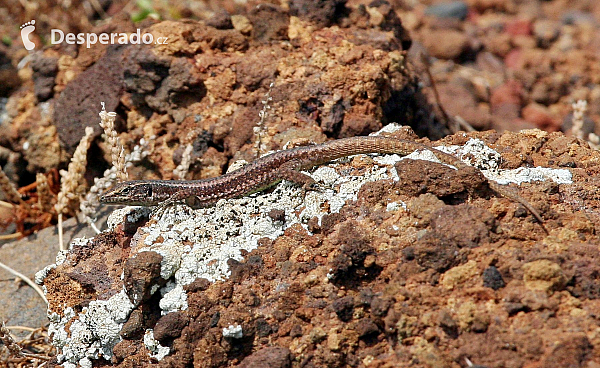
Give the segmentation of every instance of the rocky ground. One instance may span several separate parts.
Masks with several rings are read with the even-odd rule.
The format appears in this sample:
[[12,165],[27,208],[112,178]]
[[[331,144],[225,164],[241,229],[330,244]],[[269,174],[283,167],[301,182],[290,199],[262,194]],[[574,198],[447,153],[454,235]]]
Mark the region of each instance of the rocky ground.
[[[88,153],[86,177],[90,183],[110,166],[110,153],[99,126],[100,101],[118,114],[117,131],[128,152],[140,147],[144,156],[128,169],[130,178],[175,178],[174,169],[184,161],[191,160],[186,179],[220,176],[235,160],[256,158],[256,128],[267,92],[271,96],[269,112],[259,128],[263,150],[279,149],[289,142],[317,142],[370,133],[394,123],[412,126],[392,134],[441,147],[478,166],[489,177],[508,174],[510,186],[541,212],[545,224],[538,223],[522,205],[496,195],[477,171],[454,169],[429,161],[359,155],[312,172],[328,189],[303,197],[298,188],[283,183],[267,193],[224,202],[213,208],[194,211],[176,207],[159,217],[142,210],[125,209],[112,215],[107,230],[94,238],[78,239],[35,279],[44,284],[49,302],[50,331],[60,354],[49,365],[77,366],[318,367],[354,366],[493,367],[600,367],[598,198],[597,181],[600,154],[586,142],[600,115],[598,76],[600,6],[594,2],[474,0],[448,3],[331,1],[318,2],[197,4],[193,3],[129,5],[118,2],[73,2],[70,9],[17,2],[0,13],[0,146],[0,164],[9,178],[21,188],[33,182],[38,171],[56,179],[89,125],[96,137]],[[52,27],[69,32],[148,32],[169,40],[167,45],[78,47],[66,45],[39,48]],[[40,222],[19,211],[15,222],[4,205],[0,213],[9,229],[31,230],[57,222],[52,212]],[[23,23],[39,15],[32,39],[39,47],[27,59],[14,19]],[[587,109],[574,138],[572,102],[587,100]],[[2,301],[14,300],[15,287],[2,291]],[[499,131],[456,133],[457,127]]]

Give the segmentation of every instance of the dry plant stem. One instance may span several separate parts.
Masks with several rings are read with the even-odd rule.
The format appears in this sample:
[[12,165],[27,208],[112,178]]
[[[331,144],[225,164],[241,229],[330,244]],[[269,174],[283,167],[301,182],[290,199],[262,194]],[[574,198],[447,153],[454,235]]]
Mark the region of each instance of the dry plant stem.
[[86,169],[87,159],[87,153],[93,136],[93,128],[86,126],[85,134],[78,145],[72,158],[67,171],[61,171],[62,180],[61,191],[58,195],[57,202],[54,207],[59,215],[59,246],[61,250],[65,249],[62,234],[62,215],[68,207],[73,211],[77,211],[79,198],[85,191],[85,184],[83,178]]
[[98,0],[89,0],[89,2],[94,9],[100,16],[101,19],[105,19],[109,16],[107,14],[102,7]]
[[104,102],[102,102],[102,110],[99,114],[101,119],[100,125],[104,130],[106,137],[107,137],[106,142],[110,150],[112,163],[116,167],[117,171],[118,179],[122,181],[127,179],[127,175],[125,165],[125,156],[123,147],[120,145],[115,128],[116,112],[106,112]]
[[9,240],[19,238],[23,235],[22,234],[21,232],[17,232],[17,233],[10,234],[0,235],[0,240]]
[[[585,114],[587,111],[587,101],[583,100],[579,100],[572,104],[573,114],[572,135],[582,140],[585,140],[583,128],[585,118]],[[591,147],[595,149],[600,149],[600,137],[593,132],[588,134],[587,140]]]
[[182,154],[181,162],[173,171],[174,176],[182,181],[188,173],[191,162],[191,153],[193,149],[193,144],[187,145]]
[[583,129],[584,120],[585,114],[587,110],[587,101],[583,100],[579,100],[572,104],[573,111],[572,130],[572,134],[576,137],[580,139],[585,140]]
[[100,234],[101,232],[95,224],[94,222],[91,222],[90,225],[96,234]]
[[23,203],[21,196],[10,181],[8,177],[4,172],[0,166],[0,190],[5,193],[6,199],[16,204],[20,204]]
[[11,208],[11,209],[15,207],[14,205],[8,202],[2,201],[0,199],[0,206],[3,207],[7,208]]
[[21,330],[27,331],[34,332],[38,330],[39,329],[35,328],[24,326],[14,325],[16,326],[6,326],[4,327],[10,330],[12,329]]
[[30,286],[37,292],[47,305],[48,301],[45,296],[44,293],[40,287],[34,283],[31,279],[19,272],[13,269],[1,262],[0,263],[0,267],[4,269],[8,272],[19,278],[25,282]]
[[36,182],[37,184],[36,189],[38,197],[38,205],[41,210],[45,212],[50,212],[52,207],[51,200],[52,196],[50,192],[47,176],[41,173],[36,173]]
[[459,131],[459,123],[450,117],[443,107],[433,76],[430,69],[430,64],[428,58],[422,53],[420,53],[421,59],[425,67],[425,71],[430,81],[431,86],[436,104],[444,118],[446,125],[453,134]]
[[476,131],[471,125],[460,116],[456,115],[454,118],[455,122],[465,131],[470,132],[472,132]]
[[0,329],[0,340],[8,349],[10,354],[19,357],[23,356],[20,346],[16,343],[11,335],[9,330],[5,326],[4,321],[1,322]]
[[106,189],[116,182],[127,180],[126,165],[128,161],[124,148],[120,145],[115,128],[116,113],[112,112],[106,112],[104,102],[101,102],[102,106],[101,112],[99,113],[100,121],[99,125],[104,129],[107,145],[111,155],[112,167],[104,172],[103,178],[95,178],[94,183],[80,203],[80,210],[85,221],[90,224],[93,229],[97,234],[101,231],[94,225],[96,209],[99,205],[98,197],[100,192]]
[[60,213],[58,215],[58,225],[57,223],[59,242],[59,248],[61,251],[66,249],[64,245],[63,230],[63,215],[64,214]]
[[[26,357],[34,359],[38,359],[48,361],[52,359],[52,357],[46,356],[40,354],[36,354],[24,352],[22,352],[22,355]],[[37,367],[42,367],[42,365],[41,365]]]

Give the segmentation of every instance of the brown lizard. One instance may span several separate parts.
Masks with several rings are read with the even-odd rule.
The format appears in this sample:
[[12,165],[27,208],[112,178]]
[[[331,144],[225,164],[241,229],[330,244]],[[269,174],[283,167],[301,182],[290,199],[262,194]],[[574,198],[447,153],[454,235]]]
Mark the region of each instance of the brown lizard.
[[[265,189],[285,179],[309,188],[315,184],[313,178],[299,171],[314,167],[335,159],[357,154],[374,153],[407,155],[417,150],[429,150],[442,162],[460,169],[470,166],[451,155],[417,142],[389,137],[372,136],[339,139],[316,145],[298,147],[273,153],[262,157],[237,170],[215,178],[185,181],[161,180],[136,180],[119,183],[101,196],[100,201],[107,204],[134,205],[144,206],[167,205],[182,201],[193,207],[205,207],[213,205],[219,200],[239,197]],[[488,181],[489,187],[497,193],[524,205],[543,226],[543,219],[537,210],[523,198],[508,188],[492,181]]]

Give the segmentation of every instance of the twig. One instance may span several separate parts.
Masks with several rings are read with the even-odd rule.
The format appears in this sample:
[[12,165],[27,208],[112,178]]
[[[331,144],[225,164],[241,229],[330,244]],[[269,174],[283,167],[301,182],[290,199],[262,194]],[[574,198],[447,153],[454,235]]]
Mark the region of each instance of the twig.
[[108,18],[108,15],[104,10],[98,0],[89,0],[89,1],[91,5],[98,14],[99,14],[100,18],[104,20],[104,19]]
[[101,232],[98,228],[93,221],[89,223],[91,224],[90,225],[96,234],[100,234]]
[[15,232],[17,233],[9,234],[0,235],[0,240],[8,240],[18,238],[22,236],[22,233],[20,232]]
[[43,360],[48,361],[52,359],[52,357],[44,356],[44,355],[22,352],[22,355],[29,358],[39,359]]
[[11,203],[0,200],[0,206],[3,207],[7,208],[11,208],[11,209],[15,207],[15,205]]
[[23,330],[27,331],[34,332],[38,330],[38,328],[34,328],[25,326],[16,325],[14,326],[6,326],[4,327],[10,330],[10,329]]
[[4,269],[8,272],[12,274],[25,282],[34,289],[43,300],[48,306],[48,301],[45,296],[44,293],[41,288],[37,285],[29,278],[23,274],[13,269],[1,262],[0,263],[0,267]]
[[[420,53],[421,59],[425,67],[425,72],[427,75],[430,82],[436,104],[442,115],[445,121],[447,127],[454,133],[459,131],[457,122],[452,119],[445,110],[442,105],[435,81],[432,74],[430,70],[430,65],[429,61],[425,55],[422,53]],[[453,123],[451,127],[451,123]]]
[[460,116],[456,115],[454,118],[455,120],[458,124],[464,131],[471,132],[475,131],[475,129],[466,121]]
[[62,213],[58,213],[58,224],[57,222],[59,241],[59,248],[61,251],[67,249],[64,247],[63,228],[63,218]]

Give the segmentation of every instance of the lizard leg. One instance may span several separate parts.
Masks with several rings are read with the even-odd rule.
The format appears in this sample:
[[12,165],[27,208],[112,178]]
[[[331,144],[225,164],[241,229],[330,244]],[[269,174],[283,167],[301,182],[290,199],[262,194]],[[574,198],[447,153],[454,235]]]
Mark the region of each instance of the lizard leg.
[[189,196],[187,193],[181,192],[179,192],[174,194],[170,197],[164,201],[159,204],[158,203],[158,208],[162,210],[166,209],[166,208],[176,204],[178,202],[185,201],[187,205],[187,201]]
[[281,167],[278,172],[281,178],[292,182],[296,184],[301,186],[304,197],[308,191],[321,191],[321,189],[315,180],[310,176],[298,171],[289,168]]
[[203,201],[197,196],[190,196],[185,198],[184,199],[184,203],[188,206],[193,209],[205,208],[210,206],[214,204],[218,201],[211,202]]

